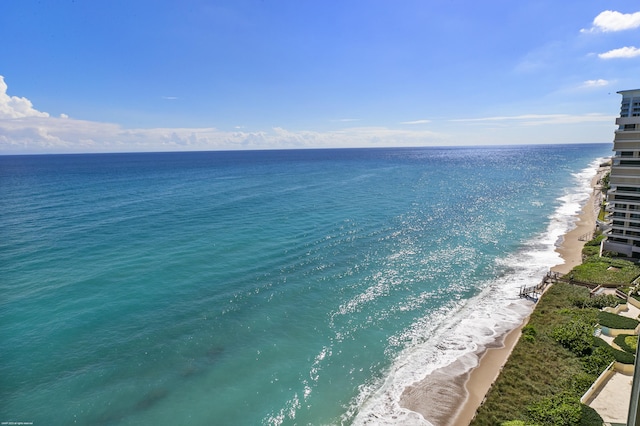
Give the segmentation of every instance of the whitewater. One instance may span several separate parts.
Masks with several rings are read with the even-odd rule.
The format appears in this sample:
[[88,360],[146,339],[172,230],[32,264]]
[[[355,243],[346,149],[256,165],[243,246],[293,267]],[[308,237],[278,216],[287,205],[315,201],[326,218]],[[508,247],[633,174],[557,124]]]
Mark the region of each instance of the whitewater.
[[610,155],[610,144],[515,146],[27,156],[0,156],[0,292],[0,336],[6,348],[0,354],[0,420],[49,424],[159,425],[168,424],[429,424],[421,416],[399,405],[404,390],[439,368],[455,363],[462,373],[477,364],[476,353],[519,324],[531,312],[533,302],[519,299],[519,286],[537,284],[551,266],[562,262],[555,250],[591,193],[590,182],[603,158]]

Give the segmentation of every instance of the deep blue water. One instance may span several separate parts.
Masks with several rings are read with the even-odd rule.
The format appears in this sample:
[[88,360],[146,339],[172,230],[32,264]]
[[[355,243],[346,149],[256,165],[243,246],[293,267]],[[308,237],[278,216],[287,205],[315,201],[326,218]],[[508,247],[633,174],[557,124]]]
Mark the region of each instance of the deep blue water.
[[400,391],[415,380],[486,343],[526,315],[530,306],[516,297],[519,285],[537,283],[543,272],[560,261],[553,249],[590,192],[588,184],[601,157],[610,156],[611,144],[461,148],[368,149],[27,156],[0,156],[0,354],[0,421],[25,421],[50,425],[166,425],[351,424],[374,412],[392,424],[412,416],[397,405]]

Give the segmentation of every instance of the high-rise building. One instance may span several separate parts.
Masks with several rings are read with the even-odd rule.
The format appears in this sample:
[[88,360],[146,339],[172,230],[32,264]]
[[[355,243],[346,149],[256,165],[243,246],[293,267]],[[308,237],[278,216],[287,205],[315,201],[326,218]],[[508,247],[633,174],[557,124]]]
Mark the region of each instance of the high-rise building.
[[615,122],[619,126],[615,133],[613,150],[615,151],[612,162],[610,178],[610,188],[607,194],[607,220],[609,228],[606,232],[607,237],[603,242],[603,250],[612,251],[630,257],[640,258],[640,89],[617,92],[622,95],[620,115]]

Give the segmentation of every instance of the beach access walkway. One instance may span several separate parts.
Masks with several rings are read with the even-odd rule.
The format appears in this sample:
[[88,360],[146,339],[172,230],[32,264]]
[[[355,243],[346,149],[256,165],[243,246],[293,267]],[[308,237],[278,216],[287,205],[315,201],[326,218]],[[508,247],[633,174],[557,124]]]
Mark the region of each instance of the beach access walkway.
[[545,276],[540,283],[534,286],[521,286],[519,294],[519,297],[537,301],[548,285],[555,283],[559,280],[562,274],[553,271],[549,271]]

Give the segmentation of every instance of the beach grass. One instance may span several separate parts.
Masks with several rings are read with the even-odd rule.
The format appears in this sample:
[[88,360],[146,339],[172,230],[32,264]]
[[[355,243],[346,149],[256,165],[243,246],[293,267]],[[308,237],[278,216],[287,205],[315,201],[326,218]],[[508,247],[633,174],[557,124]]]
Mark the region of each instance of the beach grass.
[[[519,420],[529,424],[555,424],[562,425],[597,424],[598,418],[589,408],[580,404],[579,399],[602,371],[614,358],[612,352],[597,345],[592,336],[593,325],[597,322],[598,310],[590,307],[576,308],[576,300],[589,298],[589,289],[562,283],[557,283],[547,290],[532,313],[523,335],[528,337],[520,339],[473,421],[471,425],[499,425],[510,420]],[[588,419],[596,418],[595,423]]]
[[634,263],[629,261],[607,257],[602,257],[595,255],[586,258],[581,265],[574,267],[572,271],[568,274],[568,278],[576,281],[604,285],[622,285],[629,284],[640,276],[640,267]]

